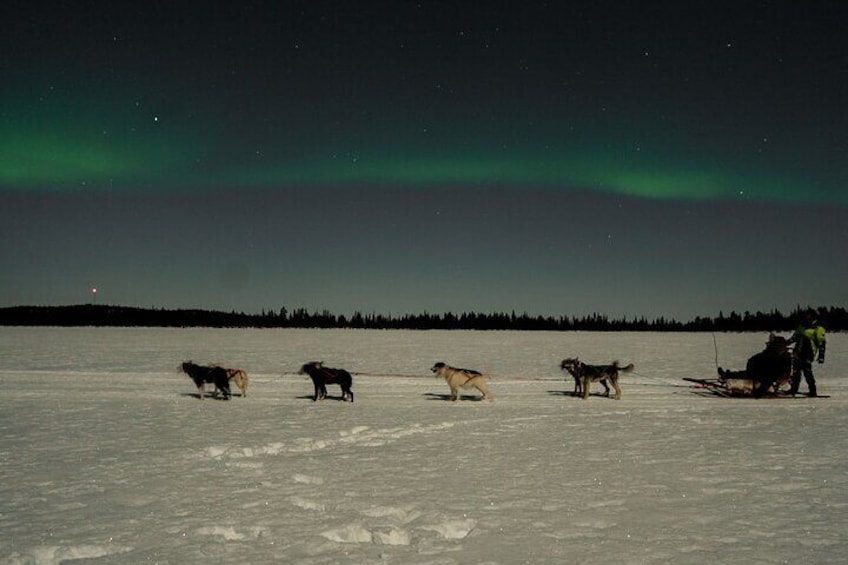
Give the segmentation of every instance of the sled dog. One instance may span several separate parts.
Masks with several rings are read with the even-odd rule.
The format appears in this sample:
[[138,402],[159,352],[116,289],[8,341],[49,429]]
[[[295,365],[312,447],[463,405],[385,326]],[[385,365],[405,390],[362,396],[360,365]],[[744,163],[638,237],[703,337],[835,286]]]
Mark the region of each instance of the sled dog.
[[246,393],[249,383],[249,378],[247,374],[244,370],[238,369],[227,368],[226,371],[228,375],[228,379],[241,391],[241,396],[246,398]]
[[614,361],[611,365],[591,365],[583,363],[577,358],[564,359],[561,363],[561,368],[568,371],[573,377],[575,381],[575,394],[582,394],[582,398],[586,399],[589,395],[591,382],[601,382],[604,386],[606,390],[604,396],[609,396],[609,388],[606,383],[607,381],[611,384],[615,391],[615,399],[621,399],[621,390],[618,383],[620,372],[631,372],[634,368],[633,364],[621,367],[618,361]]
[[437,375],[435,376],[444,378],[451,390],[451,401],[456,401],[458,398],[459,389],[476,388],[482,395],[481,400],[494,400],[486,385],[486,376],[476,370],[457,368],[448,365],[442,362],[437,362],[430,370]]
[[199,398],[202,400],[205,394],[205,384],[208,383],[215,385],[215,394],[222,392],[225,400],[231,399],[231,392],[229,384],[229,376],[227,370],[218,366],[206,366],[198,365],[189,360],[180,364],[180,370],[186,374],[191,378],[198,390]]
[[314,361],[304,364],[300,369],[299,374],[305,374],[309,376],[313,382],[314,390],[313,401],[317,401],[322,400],[327,397],[326,384],[337,384],[341,387],[343,401],[354,402],[354,394],[352,390],[352,377],[348,370],[324,367],[322,362],[318,361]]
[[[566,359],[561,362],[561,369],[564,371],[568,371],[574,381],[574,387],[572,392],[572,396],[582,396],[583,387],[582,383],[582,379],[576,369],[576,359]],[[606,379],[602,379],[598,381],[604,386],[605,391],[604,396],[609,396],[610,389]]]

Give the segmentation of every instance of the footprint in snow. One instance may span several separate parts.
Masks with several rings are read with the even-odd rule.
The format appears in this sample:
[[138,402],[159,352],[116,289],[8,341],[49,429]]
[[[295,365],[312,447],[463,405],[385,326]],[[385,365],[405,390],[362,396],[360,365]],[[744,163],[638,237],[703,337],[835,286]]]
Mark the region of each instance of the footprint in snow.
[[296,474],[292,476],[293,481],[300,484],[305,484],[320,485],[324,484],[324,478],[300,474]]
[[420,528],[424,530],[434,531],[446,539],[463,539],[469,535],[476,525],[476,521],[472,519],[446,521],[439,524],[424,526]]
[[294,497],[290,499],[292,504],[296,506],[305,510],[325,511],[326,509],[325,505],[317,502],[311,501],[298,497]]
[[321,536],[331,541],[342,543],[371,543],[373,539],[372,533],[360,525],[356,524],[351,524],[341,528],[326,531],[321,533]]

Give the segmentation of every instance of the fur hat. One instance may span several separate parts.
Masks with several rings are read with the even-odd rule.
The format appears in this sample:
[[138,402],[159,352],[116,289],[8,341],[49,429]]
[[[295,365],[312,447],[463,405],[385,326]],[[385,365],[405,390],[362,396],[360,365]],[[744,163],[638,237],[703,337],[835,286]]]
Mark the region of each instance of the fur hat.
[[770,334],[769,338],[766,344],[769,348],[782,349],[787,347],[787,339],[781,336]]

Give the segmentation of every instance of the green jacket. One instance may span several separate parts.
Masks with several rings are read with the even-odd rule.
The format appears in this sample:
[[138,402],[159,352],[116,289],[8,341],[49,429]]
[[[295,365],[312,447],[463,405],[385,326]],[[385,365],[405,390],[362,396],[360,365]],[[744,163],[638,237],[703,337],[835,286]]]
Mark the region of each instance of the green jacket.
[[824,327],[817,321],[812,321],[814,322],[801,324],[795,331],[790,341],[795,343],[795,350],[796,356],[807,361],[811,361],[818,356],[821,361],[823,361],[826,343]]

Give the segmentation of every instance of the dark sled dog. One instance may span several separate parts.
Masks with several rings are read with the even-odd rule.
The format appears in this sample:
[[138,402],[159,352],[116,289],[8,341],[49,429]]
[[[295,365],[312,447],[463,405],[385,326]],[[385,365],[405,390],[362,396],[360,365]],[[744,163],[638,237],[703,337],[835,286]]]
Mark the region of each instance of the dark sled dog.
[[[576,359],[566,359],[561,362],[561,369],[564,371],[568,371],[574,381],[574,387],[572,392],[572,396],[582,396],[583,387],[582,380],[579,376],[576,368],[578,360]],[[605,391],[604,396],[609,396],[610,389],[606,379],[602,379],[599,381],[604,387]]]
[[212,383],[215,387],[215,393],[222,391],[225,400],[229,400],[232,396],[229,384],[230,376],[227,369],[217,366],[204,366],[195,364],[191,360],[180,364],[180,370],[189,376],[197,387],[200,399],[204,399],[205,389],[205,383]]
[[437,375],[435,376],[444,378],[451,390],[451,401],[455,401],[458,399],[459,389],[476,388],[482,395],[481,400],[492,400],[493,398],[487,387],[486,380],[486,376],[476,370],[456,368],[448,365],[442,362],[437,362],[430,370]]
[[350,373],[343,369],[324,367],[322,362],[314,361],[304,364],[300,369],[299,374],[307,374],[312,380],[314,387],[314,392],[313,401],[325,399],[327,395],[326,384],[337,384],[341,387],[343,401],[354,402],[354,394],[351,389],[352,385],[352,377]]
[[583,399],[588,399],[591,382],[601,382],[605,388],[604,396],[609,396],[609,388],[607,381],[611,384],[615,391],[615,399],[621,399],[621,390],[618,383],[620,372],[631,372],[634,368],[633,363],[623,367],[616,361],[609,365],[589,365],[582,362],[577,358],[569,358],[561,361],[561,368],[571,374],[575,382],[575,395],[581,394]]

